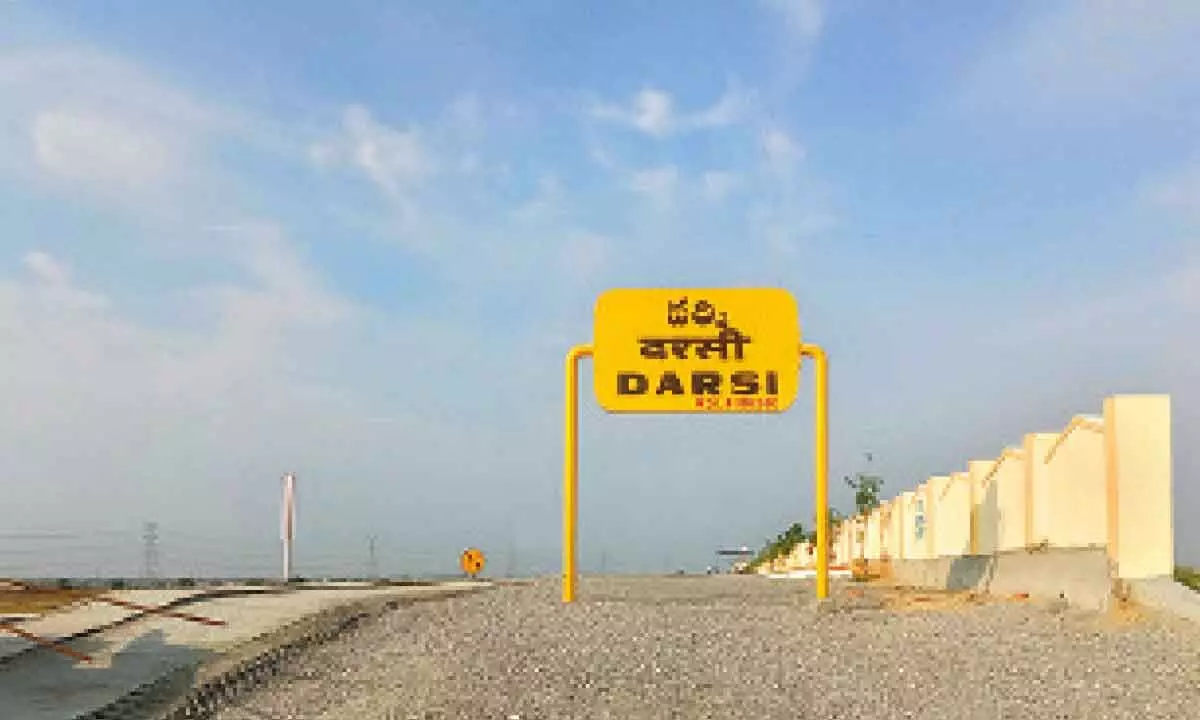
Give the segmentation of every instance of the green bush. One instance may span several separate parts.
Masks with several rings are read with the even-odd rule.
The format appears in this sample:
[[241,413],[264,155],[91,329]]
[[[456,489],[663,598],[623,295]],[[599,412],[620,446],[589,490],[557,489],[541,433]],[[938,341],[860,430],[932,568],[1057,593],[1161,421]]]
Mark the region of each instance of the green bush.
[[1176,581],[1187,586],[1200,593],[1200,569],[1184,566],[1176,566],[1174,574]]

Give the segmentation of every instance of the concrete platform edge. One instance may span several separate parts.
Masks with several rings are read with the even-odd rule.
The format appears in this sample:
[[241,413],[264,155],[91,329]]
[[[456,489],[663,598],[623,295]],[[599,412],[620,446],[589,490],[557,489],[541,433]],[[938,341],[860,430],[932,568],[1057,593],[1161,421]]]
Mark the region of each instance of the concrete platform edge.
[[[220,597],[234,597],[240,595],[283,591],[271,588],[257,589],[238,588],[234,589],[215,588],[210,591],[205,591],[177,599],[161,605],[159,609],[174,610],[209,599]],[[110,622],[91,626],[85,629],[65,635],[48,638],[59,644],[62,644],[81,639],[140,620],[152,614],[152,611],[129,611],[128,613]],[[0,656],[0,666],[27,653],[44,649],[33,643],[29,643],[27,647]]]

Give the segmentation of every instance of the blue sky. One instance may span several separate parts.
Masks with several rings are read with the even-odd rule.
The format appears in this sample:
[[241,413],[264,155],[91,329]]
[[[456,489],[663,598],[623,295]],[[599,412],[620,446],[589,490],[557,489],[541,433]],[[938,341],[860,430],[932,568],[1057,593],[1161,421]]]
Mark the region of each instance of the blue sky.
[[[819,0],[671,3],[178,2],[149,11],[143,2],[0,2],[0,327],[8,347],[0,458],[15,531],[51,528],[113,538],[95,564],[135,573],[141,522],[160,522],[165,566],[184,571],[275,567],[279,474],[299,473],[301,570],[360,563],[374,533],[386,568],[448,569],[461,546],[475,543],[529,572],[557,568],[562,353],[589,337],[593,297],[609,286],[785,285],[800,299],[802,332],[831,353],[834,478],[856,471],[867,449],[894,491],[996,454],[1026,431],[1056,429],[1112,392],[1171,392],[1175,403],[1177,514],[1200,510],[1191,442],[1200,426],[1200,374],[1194,363],[1200,303],[1200,58],[1189,47],[1200,26],[1195,3],[1161,1],[1151,13],[1124,2],[830,3]],[[791,520],[811,517],[809,392],[784,417],[605,417],[588,398],[583,423],[583,565],[633,570],[706,564],[716,544],[757,543]],[[1200,562],[1200,533],[1178,522],[1179,556]]]

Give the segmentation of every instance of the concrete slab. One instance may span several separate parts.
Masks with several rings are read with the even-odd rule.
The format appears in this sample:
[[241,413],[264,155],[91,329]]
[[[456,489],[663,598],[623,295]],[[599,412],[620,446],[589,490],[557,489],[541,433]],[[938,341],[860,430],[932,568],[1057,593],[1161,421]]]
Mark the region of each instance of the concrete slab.
[[1131,598],[1141,604],[1173,615],[1200,623],[1200,594],[1168,577],[1134,580],[1129,582]]
[[[86,603],[68,606],[46,615],[33,618],[20,623],[13,623],[20,629],[49,640],[58,640],[75,637],[140,616],[144,612],[97,601],[90,601]],[[135,604],[151,606],[163,606],[206,595],[212,591],[202,588],[191,589],[161,590],[126,590],[107,593],[111,597]],[[35,643],[8,633],[2,633],[0,637],[0,662],[36,647]]]
[[[792,571],[777,573],[769,573],[765,576],[770,579],[797,579],[804,580],[815,579],[816,575],[816,570],[796,570]],[[850,570],[830,570],[828,574],[830,578],[849,578],[853,575]]]
[[1047,550],[1032,552],[1021,550],[982,556],[947,557],[923,560],[893,560],[890,565],[892,580],[898,584],[937,589],[974,591],[999,595],[1027,593],[1034,598],[1052,600],[1063,598],[1073,606],[1091,610],[1103,610],[1109,607],[1112,590],[1109,562],[1105,548],[1052,548]]
[[[306,589],[287,592],[197,598],[179,609],[192,614],[223,619],[228,625],[218,628],[152,614],[68,643],[69,647],[93,657],[94,664],[79,663],[50,651],[25,652],[0,665],[0,694],[3,716],[31,720],[68,720],[114,702],[159,677],[190,668],[274,630],[333,607],[368,598],[416,599],[446,594],[447,585],[369,588]],[[482,583],[451,584],[461,591],[488,587]]]

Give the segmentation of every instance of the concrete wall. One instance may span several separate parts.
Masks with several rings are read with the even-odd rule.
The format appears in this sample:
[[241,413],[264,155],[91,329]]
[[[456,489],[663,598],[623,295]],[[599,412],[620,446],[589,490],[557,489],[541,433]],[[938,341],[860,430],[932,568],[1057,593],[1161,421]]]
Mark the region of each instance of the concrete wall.
[[892,501],[889,508],[888,516],[886,554],[888,558],[903,557],[904,551],[903,547],[906,539],[906,530],[905,521],[908,511],[909,494],[903,494]]
[[1050,508],[1060,510],[1049,515],[1048,544],[1053,547],[1081,547],[1104,546],[1107,538],[1106,479],[1103,423],[1098,418],[1076,417],[1042,459],[1048,470],[1047,480]]
[[1025,453],[1028,460],[1026,466],[1028,491],[1030,495],[1030,504],[1027,509],[1031,517],[1031,533],[1027,540],[1028,547],[1049,544],[1050,518],[1053,513],[1049,484],[1049,467],[1043,460],[1057,438],[1057,434],[1045,433],[1035,433],[1026,436],[1024,441]]
[[868,515],[865,524],[864,547],[864,555],[866,559],[873,560],[879,560],[882,554],[881,537],[881,513],[877,509]]
[[1110,553],[1120,578],[1139,579],[1172,575],[1174,565],[1174,524],[1172,500],[1172,449],[1170,400],[1168,396],[1117,396],[1106,400],[1104,407],[1104,424],[1109,430],[1106,448],[1108,475],[1107,498],[1110,515],[1107,523]]
[[839,562],[865,556],[872,560],[891,559],[894,577],[914,584],[941,587],[975,587],[1087,598],[1098,592],[1108,596],[1113,580],[1131,580],[1169,576],[1174,567],[1170,399],[1164,395],[1117,395],[1104,400],[1102,415],[1076,415],[1060,431],[1028,433],[1019,446],[1007,448],[995,458],[969,461],[966,470],[932,477],[863,518],[848,518],[836,531]]
[[1025,485],[1030,496],[1029,510],[1031,526],[1026,545],[1050,545],[1050,516],[1055,514],[1050,502],[1050,467],[1045,462],[1045,458],[1058,436],[1054,433],[1039,432],[1025,436],[1025,454],[1028,459],[1025,467],[1026,477]]
[[912,511],[907,522],[909,530],[907,536],[911,538],[911,542],[906,545],[905,555],[900,559],[921,559],[934,557],[933,548],[932,517],[929,487],[927,483],[918,488],[912,493],[910,505]]
[[865,556],[866,523],[866,518],[858,517],[851,520],[851,540],[850,545],[851,559],[858,559]]
[[935,557],[955,557],[970,553],[971,535],[971,514],[972,510],[971,491],[968,473],[957,472],[947,478],[941,477],[930,479],[936,496],[934,515]]
[[[1028,526],[1028,504],[1026,500],[1026,452],[1022,449],[1009,448],[997,461],[984,483],[984,492],[987,499],[984,513],[980,520],[981,529],[985,530],[995,524],[995,551],[1022,549],[1028,544],[1026,537]],[[980,552],[989,552],[986,543],[981,542]]]
[[[997,460],[973,460],[968,463],[967,479],[970,505],[969,525],[968,554],[990,554],[995,552],[997,527],[994,498],[989,504],[986,494],[985,479]],[[985,522],[982,515],[989,514],[991,522]]]
[[802,542],[794,546],[792,550],[788,555],[784,568],[788,571],[810,568],[815,565],[815,549],[812,543],[806,542]]

